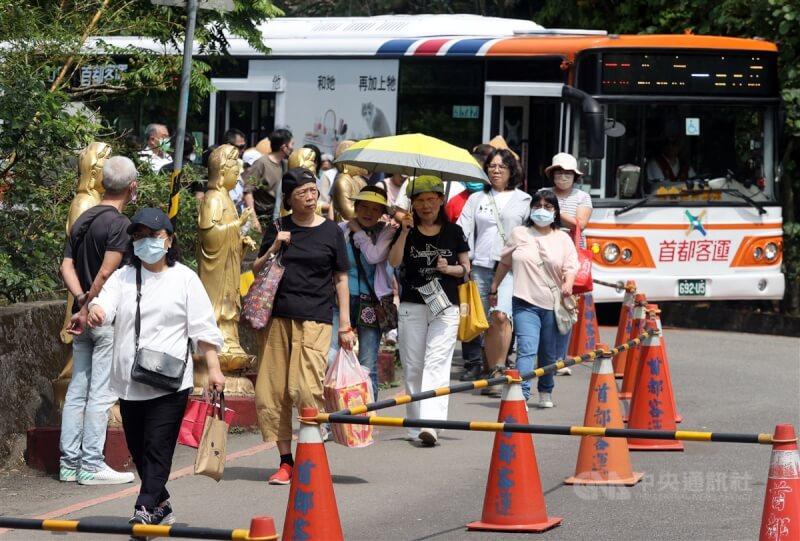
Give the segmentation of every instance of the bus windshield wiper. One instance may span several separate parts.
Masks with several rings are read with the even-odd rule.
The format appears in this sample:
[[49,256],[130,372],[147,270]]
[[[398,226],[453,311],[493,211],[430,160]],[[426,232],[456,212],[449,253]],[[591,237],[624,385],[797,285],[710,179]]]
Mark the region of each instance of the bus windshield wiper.
[[724,193],[741,199],[758,210],[759,216],[767,213],[762,204],[754,200],[748,196],[735,189],[728,188],[726,189],[706,189],[701,191],[691,190],[683,190],[678,193],[649,194],[648,196],[620,209],[614,211],[615,216],[621,215],[631,210],[644,205],[654,198],[670,197],[692,195],[697,195],[705,193]]
[[760,216],[767,213],[762,204],[752,199],[752,198],[736,189],[728,188],[727,189],[711,190],[713,192],[717,192],[723,193],[737,197],[745,201],[752,206],[757,209]]
[[621,215],[631,210],[642,206],[654,198],[658,198],[672,196],[677,194],[665,194],[651,193],[645,197],[631,204],[620,209],[614,210],[614,215],[617,216]]

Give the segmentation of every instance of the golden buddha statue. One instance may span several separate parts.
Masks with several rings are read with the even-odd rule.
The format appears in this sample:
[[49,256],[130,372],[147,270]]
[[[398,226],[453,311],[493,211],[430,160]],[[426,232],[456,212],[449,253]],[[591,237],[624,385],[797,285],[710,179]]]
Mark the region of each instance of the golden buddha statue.
[[[249,369],[254,361],[254,356],[246,353],[240,345],[238,330],[241,307],[241,299],[239,290],[242,258],[247,249],[255,249],[256,245],[251,238],[241,234],[241,227],[248,222],[252,210],[245,208],[240,217],[229,195],[229,190],[235,187],[240,173],[238,148],[225,143],[211,153],[208,163],[208,189],[199,209],[198,225],[200,242],[198,264],[198,274],[212,302],[218,326],[224,337],[224,344],[219,355],[222,369],[231,381],[230,372],[239,372]],[[245,378],[232,378],[236,381],[226,382],[226,390],[231,394],[249,394],[253,391],[251,382]]]
[[[103,168],[105,161],[111,154],[112,149],[108,144],[100,142],[92,142],[79,153],[79,176],[76,194],[71,203],[65,228],[67,237],[72,226],[83,212],[100,203],[104,189],[102,184]],[[53,382],[55,412],[59,414],[62,410],[66,393],[72,374],[72,353],[70,349],[66,363],[60,374]],[[64,323],[59,335],[62,342],[66,345],[72,344],[73,336],[65,331],[70,323],[74,301],[74,297],[68,292]],[[109,420],[114,424],[119,422],[119,415],[109,415]]]
[[[368,171],[362,168],[350,165],[341,164],[337,164],[338,173],[334,180],[333,199],[334,219],[338,222],[351,219],[355,216],[354,205],[353,199],[367,183]],[[334,156],[338,159],[355,141],[349,140],[345,140],[338,144]]]

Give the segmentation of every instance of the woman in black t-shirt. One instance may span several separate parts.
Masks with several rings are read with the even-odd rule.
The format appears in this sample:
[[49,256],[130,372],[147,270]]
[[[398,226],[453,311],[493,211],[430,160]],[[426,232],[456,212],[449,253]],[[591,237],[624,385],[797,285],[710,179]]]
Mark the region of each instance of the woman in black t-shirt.
[[[282,178],[283,205],[293,213],[280,220],[280,232],[275,226],[267,227],[253,270],[258,274],[272,254],[282,251],[281,260],[285,270],[274,299],[272,315],[266,328],[258,332],[260,363],[256,385],[256,405],[259,425],[264,441],[276,441],[280,456],[280,469],[268,479],[270,484],[289,484],[294,463],[291,452],[292,426],[292,406],[324,409],[323,382],[332,334],[332,320],[334,297],[340,307],[349,307],[348,273],[349,265],[343,232],[335,223],[315,214],[318,195],[315,176],[304,168],[292,168]],[[352,349],[355,339],[350,323],[349,309],[345,308],[339,314],[338,342],[341,347]]]
[[[421,176],[407,185],[413,212],[404,217],[389,254],[389,262],[394,267],[400,267],[400,281],[401,291],[398,324],[398,347],[404,371],[406,393],[411,394],[449,385],[451,363],[456,341],[459,321],[458,285],[469,272],[469,246],[461,228],[447,221],[444,209],[444,190],[442,180],[433,176]],[[447,419],[448,400],[447,395],[407,404],[407,418]],[[435,445],[438,439],[438,432],[432,428],[408,429],[407,439],[420,440],[426,445]]]

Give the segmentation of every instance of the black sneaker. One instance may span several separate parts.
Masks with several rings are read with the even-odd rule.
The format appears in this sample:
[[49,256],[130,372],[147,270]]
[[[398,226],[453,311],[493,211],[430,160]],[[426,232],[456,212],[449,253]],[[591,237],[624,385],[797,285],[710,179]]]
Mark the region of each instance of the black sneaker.
[[464,371],[460,377],[460,381],[473,381],[481,379],[482,368],[480,364],[478,364],[470,367],[466,367]]
[[155,508],[151,514],[153,522],[153,524],[164,525],[170,525],[175,524],[176,518],[169,502],[167,501],[162,505]]
[[[132,517],[128,523],[134,525],[139,524],[148,525],[159,524],[155,519],[155,515],[144,506],[137,506]],[[131,535],[130,540],[133,541],[147,541],[149,537],[143,536]]]

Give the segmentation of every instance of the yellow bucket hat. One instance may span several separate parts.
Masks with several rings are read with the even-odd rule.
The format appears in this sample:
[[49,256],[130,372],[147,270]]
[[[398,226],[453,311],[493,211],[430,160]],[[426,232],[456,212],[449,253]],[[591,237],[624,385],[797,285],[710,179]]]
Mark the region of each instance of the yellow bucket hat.
[[351,198],[352,201],[372,202],[383,206],[388,209],[388,201],[385,192],[381,188],[373,186],[366,186],[354,197]]

